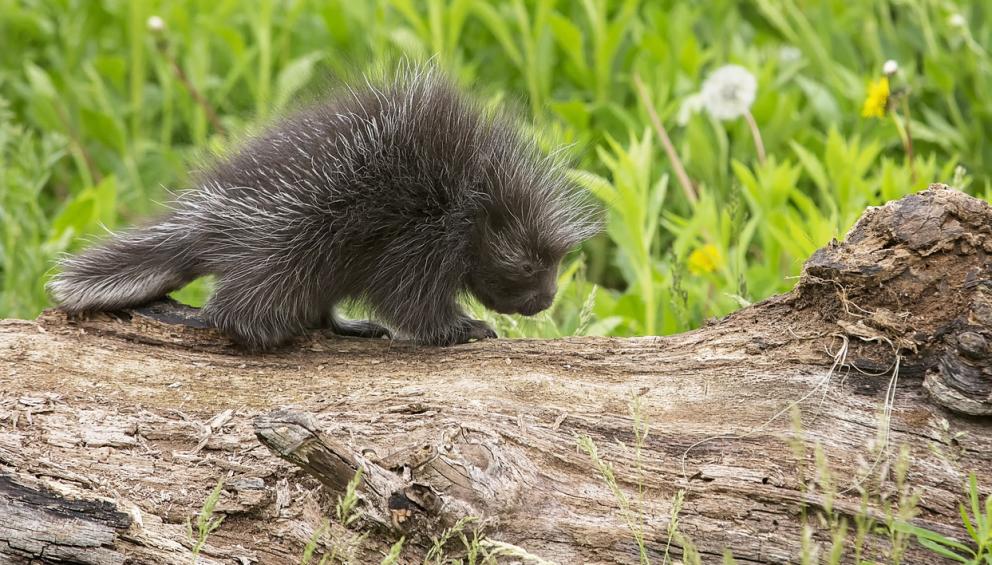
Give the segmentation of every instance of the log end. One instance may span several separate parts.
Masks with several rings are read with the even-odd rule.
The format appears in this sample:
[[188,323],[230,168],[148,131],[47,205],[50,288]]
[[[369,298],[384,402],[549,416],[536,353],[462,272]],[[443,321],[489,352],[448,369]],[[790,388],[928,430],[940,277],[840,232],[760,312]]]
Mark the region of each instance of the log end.
[[806,263],[796,292],[796,302],[823,321],[834,324],[839,333],[858,342],[853,354],[854,365],[876,370],[891,367],[894,356],[902,356],[902,371],[923,373],[929,394],[940,404],[949,409],[971,415],[992,415],[992,364],[988,363],[992,329],[992,205],[938,183],[926,190],[866,211],[841,244],[834,242],[820,249]]

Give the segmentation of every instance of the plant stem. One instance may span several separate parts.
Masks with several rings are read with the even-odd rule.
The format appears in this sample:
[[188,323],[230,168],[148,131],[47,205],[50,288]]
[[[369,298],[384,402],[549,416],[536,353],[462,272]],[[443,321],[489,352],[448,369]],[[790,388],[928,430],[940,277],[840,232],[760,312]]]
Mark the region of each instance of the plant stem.
[[165,38],[156,42],[159,51],[169,64],[177,78],[193,99],[202,109],[216,132],[223,136],[226,136],[226,131],[214,109],[201,93],[196,88],[189,79],[188,76],[175,58],[170,54]]
[[62,124],[71,142],[75,145],[81,156],[86,170],[90,178],[88,179],[90,184],[97,185],[102,181],[102,175],[91,154],[81,140],[79,135],[62,106],[57,103],[52,103],[58,118]]
[[673,168],[680,185],[686,197],[691,204],[695,204],[698,199],[694,186],[685,169],[660,119],[651,102],[647,91],[639,76],[635,73],[633,80],[639,96],[660,139]]
[[143,42],[146,33],[144,17],[145,11],[143,2],[132,2],[128,4],[129,10],[128,36],[130,51],[130,83],[131,125],[130,134],[132,140],[136,140],[140,134],[142,115],[141,108],[144,100],[145,66],[145,50]]
[[643,298],[645,310],[645,335],[656,335],[656,325],[655,321],[657,316],[655,301],[655,292],[653,286],[653,268],[651,264],[650,253],[641,271],[641,289],[643,293]]
[[908,92],[902,95],[902,104],[905,115],[905,136],[903,140],[910,168],[911,181],[914,185],[917,180],[917,176],[915,166],[913,146],[910,123],[911,119]]
[[761,134],[753,115],[748,109],[744,113],[745,119],[751,131],[752,136],[754,140],[756,150],[759,163],[763,165],[766,160],[766,153]]

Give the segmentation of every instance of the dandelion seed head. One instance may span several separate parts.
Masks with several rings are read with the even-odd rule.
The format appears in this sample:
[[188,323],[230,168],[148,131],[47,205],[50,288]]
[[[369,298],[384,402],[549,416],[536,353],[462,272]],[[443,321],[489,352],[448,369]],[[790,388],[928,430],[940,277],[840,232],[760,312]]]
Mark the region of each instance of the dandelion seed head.
[[704,107],[715,117],[722,120],[733,120],[748,112],[756,97],[757,81],[753,74],[745,68],[738,65],[726,65],[715,70],[704,82],[700,93]]
[[883,73],[888,76],[891,76],[897,73],[899,69],[898,63],[894,60],[890,59],[885,62],[883,66]]
[[151,31],[156,33],[164,31],[166,27],[165,22],[159,15],[153,15],[148,18],[146,22],[147,28]]

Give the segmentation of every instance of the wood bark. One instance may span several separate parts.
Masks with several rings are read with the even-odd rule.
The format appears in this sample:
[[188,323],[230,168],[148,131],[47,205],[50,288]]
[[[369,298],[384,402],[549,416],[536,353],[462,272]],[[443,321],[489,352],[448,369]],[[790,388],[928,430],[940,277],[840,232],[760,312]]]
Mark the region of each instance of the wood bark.
[[[421,347],[398,341],[346,339],[315,333],[276,353],[245,356],[185,307],[164,302],[133,311],[69,318],[54,309],[31,321],[0,321],[0,563],[191,563],[193,543],[185,529],[219,479],[225,480],[216,512],[226,518],[199,555],[199,563],[299,563],[304,546],[328,515],[333,525],[319,540],[318,552],[350,550],[353,563],[377,562],[401,535],[407,540],[400,562],[421,561],[433,538],[466,516],[482,519],[486,538],[516,545],[545,560],[563,563],[634,563],[639,550],[619,500],[624,497],[652,563],[664,560],[674,496],[686,491],[670,556],[681,557],[685,538],[692,541],[706,562],[718,562],[728,547],[740,564],[797,562],[805,523],[824,552],[830,535],[822,520],[828,508],[851,523],[859,512],[885,522],[885,504],[898,504],[897,453],[909,451],[906,487],[921,493],[913,523],[962,539],[958,508],[967,474],[975,471],[986,495],[992,483],[992,209],[981,201],[939,185],[866,213],[842,243],[832,243],[811,256],[795,289],[684,334],[666,337],[493,340],[446,348]],[[335,503],[358,468],[363,472],[355,521],[345,528],[335,520]],[[611,490],[577,440],[588,436],[614,472],[621,496]],[[937,564],[941,559],[911,544],[904,562]],[[868,554],[883,561],[888,542],[872,534]],[[822,449],[834,487],[828,489],[813,454]],[[862,491],[871,503],[861,512]]]

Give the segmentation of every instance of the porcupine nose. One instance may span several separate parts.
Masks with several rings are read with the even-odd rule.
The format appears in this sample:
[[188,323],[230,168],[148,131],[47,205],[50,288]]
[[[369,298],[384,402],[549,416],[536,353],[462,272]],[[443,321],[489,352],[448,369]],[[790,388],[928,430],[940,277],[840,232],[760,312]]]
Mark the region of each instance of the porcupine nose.
[[529,300],[520,308],[519,312],[524,315],[529,316],[534,315],[550,307],[554,298],[554,294],[548,294],[542,293],[535,296]]
[[537,299],[537,305],[538,311],[542,311],[548,308],[552,305],[555,295],[553,291],[549,293],[540,295]]

